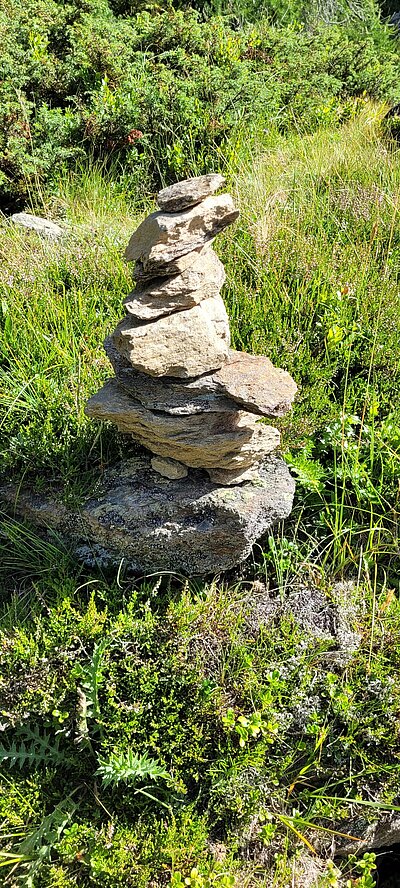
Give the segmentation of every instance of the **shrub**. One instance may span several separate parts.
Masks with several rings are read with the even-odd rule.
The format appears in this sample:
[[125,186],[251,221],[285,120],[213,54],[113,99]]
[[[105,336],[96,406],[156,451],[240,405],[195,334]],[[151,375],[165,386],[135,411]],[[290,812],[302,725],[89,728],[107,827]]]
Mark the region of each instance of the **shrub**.
[[140,193],[159,183],[223,165],[227,140],[238,125],[259,131],[275,125],[284,130],[295,121],[307,129],[325,121],[327,107],[341,119],[349,113],[348,100],[365,93],[375,97],[397,99],[397,52],[385,29],[376,22],[369,28],[317,25],[307,29],[300,23],[276,28],[265,19],[237,30],[235,22],[215,16],[205,23],[194,10],[142,11],[133,16],[129,7],[126,17],[117,15],[105,0],[77,0],[68,6],[51,0],[10,1],[0,12],[0,202],[5,210],[58,177],[61,167],[70,166],[86,155],[108,161]]

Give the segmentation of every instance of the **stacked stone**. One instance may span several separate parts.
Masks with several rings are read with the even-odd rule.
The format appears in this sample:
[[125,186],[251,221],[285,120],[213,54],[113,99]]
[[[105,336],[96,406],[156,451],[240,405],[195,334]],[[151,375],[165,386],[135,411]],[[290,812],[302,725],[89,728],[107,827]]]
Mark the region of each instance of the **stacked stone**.
[[266,357],[248,355],[230,349],[229,321],[220,293],[225,277],[224,267],[211,247],[215,236],[239,217],[229,194],[214,194],[225,183],[222,176],[213,174],[184,181],[163,190],[157,196],[159,210],[146,218],[132,236],[126,251],[126,260],[134,262],[135,289],[125,301],[126,315],[104,345],[116,375],[86,404],[87,415],[100,420],[110,420],[153,453],[152,468],[167,479],[185,478],[189,468],[206,469],[213,483],[227,485],[255,479],[260,464],[280,445],[277,428],[260,422],[260,417],[280,417],[289,409],[296,391],[296,385],[288,373],[274,367]]

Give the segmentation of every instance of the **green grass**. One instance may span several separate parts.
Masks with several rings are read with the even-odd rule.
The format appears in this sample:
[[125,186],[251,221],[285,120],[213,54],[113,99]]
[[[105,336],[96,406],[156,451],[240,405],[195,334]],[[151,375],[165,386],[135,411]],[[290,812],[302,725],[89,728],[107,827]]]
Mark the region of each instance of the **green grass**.
[[[129,578],[91,575],[72,562],[61,539],[41,540],[33,530],[4,515],[0,523],[1,657],[0,811],[5,885],[56,888],[180,886],[186,877],[195,888],[254,886],[284,888],[312,867],[313,850],[329,858],[332,830],[345,833],[399,807],[399,690],[398,516],[400,323],[398,310],[400,154],[379,132],[383,109],[367,103],[345,126],[283,137],[273,131],[251,142],[238,130],[226,160],[230,187],[241,210],[240,221],[215,244],[228,272],[225,292],[235,347],[266,355],[293,374],[300,388],[294,409],[281,423],[283,452],[298,480],[292,517],[258,545],[234,578],[204,584],[153,578],[135,584]],[[108,427],[99,427],[84,417],[84,403],[110,372],[101,344],[121,314],[122,301],[132,285],[121,251],[145,210],[96,168],[60,179],[57,190],[32,207],[63,219],[70,233],[62,243],[50,245],[1,221],[1,468],[3,481],[56,489],[68,501],[84,496],[104,468],[135,446]],[[316,862],[315,885],[339,885],[335,872]],[[368,888],[367,876],[349,860],[341,868],[361,888]],[[322,614],[319,629],[313,628],[313,612]]]

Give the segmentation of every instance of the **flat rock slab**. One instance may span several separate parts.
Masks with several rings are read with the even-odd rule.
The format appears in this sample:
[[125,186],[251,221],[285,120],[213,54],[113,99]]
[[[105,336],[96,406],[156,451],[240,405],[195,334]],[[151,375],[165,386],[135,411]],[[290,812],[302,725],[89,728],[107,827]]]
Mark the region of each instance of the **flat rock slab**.
[[35,231],[40,236],[49,240],[57,240],[63,236],[63,229],[55,223],[45,218],[22,212],[14,214],[10,217],[12,222],[27,229]]
[[250,410],[254,410],[264,416],[282,416],[290,409],[298,387],[288,372],[274,366],[268,358],[230,350],[228,362],[214,375],[214,379],[221,390],[239,404]]
[[207,174],[205,175],[184,180],[163,189],[158,193],[157,202],[158,206],[165,212],[177,212],[193,206],[197,204],[207,197],[213,194],[220,188],[224,186],[226,182],[225,178],[219,174]]
[[86,500],[79,510],[71,510],[50,497],[26,491],[3,489],[1,493],[17,513],[40,525],[54,530],[71,543],[77,557],[90,566],[119,568],[122,558],[128,568],[140,575],[162,571],[169,571],[190,576],[213,574],[230,569],[245,559],[250,553],[253,545],[273,524],[287,516],[291,511],[295,484],[284,461],[278,456],[269,457],[259,469],[257,481],[234,487],[222,487],[211,483],[201,471],[191,471],[185,479],[171,480],[161,477],[151,469],[150,457],[146,455],[129,459],[105,473],[95,495]]
[[255,356],[229,349],[227,361],[221,369],[211,374],[204,374],[194,379],[180,380],[165,376],[155,379],[132,368],[128,360],[121,356],[112,343],[111,338],[107,337],[104,344],[105,350],[121,386],[147,408],[177,415],[187,415],[207,411],[220,411],[227,404],[237,404],[249,411],[262,416],[281,417],[290,409],[297,390],[296,384],[288,372],[274,366],[269,359],[263,356]]
[[208,252],[213,241],[211,239],[207,244],[199,249],[191,251],[182,256],[178,257],[164,266],[160,266],[157,271],[145,269],[144,264],[138,259],[133,266],[132,275],[133,279],[140,285],[146,286],[157,278],[162,277],[181,274],[192,266],[193,263],[197,262],[198,257],[203,255]]
[[85,414],[94,419],[113,422],[121,432],[132,435],[134,439],[158,456],[175,460],[193,468],[220,469],[231,471],[240,471],[262,461],[269,454],[279,446],[280,440],[279,430],[260,422],[254,414],[232,408],[214,412],[197,413],[193,415],[175,415],[149,410],[120,388],[116,379],[111,379],[87,401]]
[[233,203],[232,197],[228,194],[209,197],[196,206],[178,213],[166,213],[162,211],[151,214],[143,221],[132,235],[125,252],[125,259],[142,263],[145,274],[151,273],[155,276],[160,273],[165,275],[165,269],[185,254],[198,250],[214,239],[216,235],[238,218],[239,214]]
[[218,296],[225,280],[224,266],[212,249],[207,249],[195,255],[195,260],[192,265],[181,273],[172,276],[156,278],[144,285],[138,285],[135,291],[125,299],[124,304],[128,313],[140,320],[149,321],[171,313],[175,311],[189,309],[204,299]]

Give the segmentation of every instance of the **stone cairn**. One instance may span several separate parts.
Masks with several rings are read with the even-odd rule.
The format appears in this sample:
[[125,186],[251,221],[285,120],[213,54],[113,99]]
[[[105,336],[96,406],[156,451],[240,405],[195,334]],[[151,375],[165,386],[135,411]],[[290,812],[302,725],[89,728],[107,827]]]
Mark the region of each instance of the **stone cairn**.
[[210,174],[181,182],[160,191],[157,198],[159,210],[146,218],[132,236],[125,253],[126,259],[135,263],[133,271],[136,287],[125,301],[126,315],[105,343],[106,352],[116,374],[86,405],[87,416],[100,420],[110,420],[123,432],[130,434],[153,454],[151,465],[153,470],[169,480],[185,479],[190,469],[205,469],[212,483],[225,486],[260,482],[259,467],[278,447],[280,438],[277,428],[259,421],[261,417],[280,417],[289,409],[296,392],[296,385],[288,373],[274,367],[267,357],[253,356],[230,349],[229,321],[220,292],[225,280],[224,268],[212,247],[213,239],[239,216],[229,194],[214,194],[226,182],[221,175]]
[[140,575],[164,571],[193,576],[222,572],[245,560],[254,544],[274,523],[290,514],[295,486],[285,463],[276,451],[279,443],[278,429],[260,420],[282,416],[290,407],[297,388],[288,373],[274,367],[267,357],[253,356],[231,350],[228,319],[220,293],[225,277],[223,266],[211,246],[216,235],[239,217],[229,194],[214,194],[225,183],[220,175],[208,175],[178,183],[158,193],[159,211],[151,214],[131,237],[125,257],[134,263],[135,290],[125,301],[126,315],[105,345],[116,375],[87,402],[86,415],[101,420],[110,420],[148,450],[127,457],[100,476],[93,493],[75,510],[63,504],[58,496],[7,484],[0,492],[1,498],[19,514],[57,532],[86,564],[116,570],[122,565]]
[[228,318],[220,294],[225,278],[224,267],[211,247],[215,236],[239,217],[229,194],[215,194],[225,181],[220,175],[207,175],[182,182],[161,191],[157,198],[159,210],[145,219],[131,238],[126,251],[126,260],[134,262],[135,289],[125,301],[126,315],[104,345],[116,375],[86,403],[87,416],[111,421],[146,448],[110,467],[99,477],[92,495],[74,509],[63,504],[61,497],[9,484],[0,489],[0,498],[16,512],[47,529],[52,528],[87,565],[118,570],[122,564],[139,575],[167,572],[193,576],[219,573],[235,566],[249,555],[254,544],[273,524],[291,513],[295,485],[286,465],[277,452],[279,432],[261,419],[281,417],[291,406],[297,387],[287,372],[274,367],[267,357],[249,355],[231,350]]

